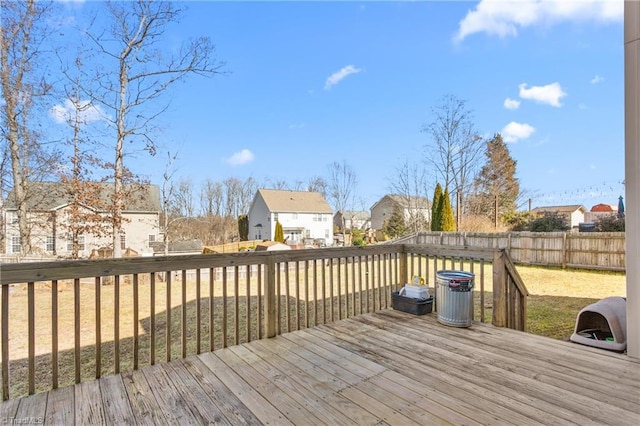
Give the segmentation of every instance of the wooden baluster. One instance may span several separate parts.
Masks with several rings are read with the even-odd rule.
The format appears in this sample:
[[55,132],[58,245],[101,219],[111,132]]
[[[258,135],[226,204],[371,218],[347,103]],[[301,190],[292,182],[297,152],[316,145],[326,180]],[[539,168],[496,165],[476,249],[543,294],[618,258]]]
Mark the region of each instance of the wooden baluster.
[[156,273],[152,272],[150,275],[150,341],[150,350],[149,359],[150,365],[155,365],[156,334],[156,319],[155,308],[156,303],[155,299],[156,293]]
[[139,334],[138,330],[139,314],[139,290],[138,273],[133,274],[133,338],[133,369],[136,370],[138,369],[139,355]]
[[[28,392],[30,396],[35,393],[35,292],[34,288],[35,284],[34,282],[28,282],[27,287],[28,297],[27,301],[28,305],[27,310],[28,308]],[[78,321],[77,332],[77,336],[79,333],[79,323]],[[77,377],[79,369],[77,370],[76,375]]]
[[[114,364],[115,374],[118,374],[120,371],[120,338],[119,334],[120,318],[119,312],[120,294],[120,275],[116,275],[114,278]],[[79,383],[79,373],[78,371],[77,379],[77,383]],[[79,342],[79,335],[78,337],[78,344]],[[79,348],[78,350],[78,356],[79,354]],[[79,328],[78,331],[79,334]]]
[[57,389],[59,384],[59,380],[58,339],[59,335],[58,322],[58,280],[52,280],[51,297],[52,295],[52,306],[51,304],[52,314],[51,318],[52,324],[52,389]]

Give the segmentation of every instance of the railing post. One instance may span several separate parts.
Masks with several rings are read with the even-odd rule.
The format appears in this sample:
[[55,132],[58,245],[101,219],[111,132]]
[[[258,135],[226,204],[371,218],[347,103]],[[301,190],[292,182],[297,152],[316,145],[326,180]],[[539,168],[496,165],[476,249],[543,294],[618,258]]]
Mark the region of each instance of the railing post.
[[268,255],[265,267],[265,299],[264,303],[265,307],[264,311],[265,313],[265,333],[267,338],[271,338],[276,336],[276,278],[275,269],[276,265],[275,260],[273,255]]
[[507,327],[507,291],[506,284],[507,284],[505,263],[502,250],[494,251],[493,262],[493,309],[492,324],[498,327]]
[[402,250],[400,253],[399,272],[399,276],[400,282],[396,284],[401,286],[408,282],[407,254],[404,243],[402,246]]

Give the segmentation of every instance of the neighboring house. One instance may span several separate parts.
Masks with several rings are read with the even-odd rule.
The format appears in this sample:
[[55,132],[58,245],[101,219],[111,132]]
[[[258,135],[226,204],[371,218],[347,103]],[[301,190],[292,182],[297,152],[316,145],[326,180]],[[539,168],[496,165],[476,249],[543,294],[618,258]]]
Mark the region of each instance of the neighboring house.
[[571,228],[577,228],[579,225],[579,223],[585,222],[585,218],[586,208],[581,205],[566,205],[564,206],[549,206],[537,207],[532,210],[535,213],[556,213],[561,215],[565,217],[568,223]]
[[585,222],[595,222],[604,217],[617,216],[617,206],[613,206],[608,204],[601,203],[593,206],[590,211],[585,213]]
[[344,214],[342,212],[338,212],[334,215],[333,219],[333,223],[336,228],[342,229],[343,225],[343,218],[344,220],[344,225],[346,229],[360,229],[365,230],[371,228],[371,217],[369,212],[365,211],[345,211]]
[[415,232],[428,229],[428,224],[430,223],[431,211],[431,207],[427,198],[423,197],[399,195],[397,194],[388,194],[383,197],[371,207],[371,228],[375,230],[382,230],[387,222],[391,217],[395,208],[399,208],[402,212],[406,223],[411,232]]
[[[32,252],[55,257],[69,257],[73,250],[73,239],[71,232],[73,219],[72,198],[69,187],[61,183],[47,182],[31,182],[28,187],[27,218],[30,229]],[[125,205],[123,211],[123,232],[120,236],[121,249],[132,249],[141,255],[154,253],[150,245],[158,239],[159,229],[160,199],[158,186],[154,185],[145,185],[135,190],[130,202]],[[111,249],[113,244],[112,227],[102,220],[104,233],[85,233],[77,236],[78,257],[84,258],[89,257],[95,250],[107,248]],[[11,192],[5,202],[5,215],[6,254],[20,254],[20,239],[18,227],[17,207]],[[102,201],[95,204],[106,206],[113,192],[113,183],[96,184],[96,198]],[[85,215],[91,215],[97,220],[102,217],[108,217],[108,212],[103,209],[93,208],[82,205],[77,208]]]
[[249,210],[249,238],[257,240],[273,240],[275,233],[276,220],[282,225],[286,242],[290,244],[301,244],[306,238],[323,239],[328,247],[333,243],[332,209],[321,194],[317,192],[259,189],[255,195]]

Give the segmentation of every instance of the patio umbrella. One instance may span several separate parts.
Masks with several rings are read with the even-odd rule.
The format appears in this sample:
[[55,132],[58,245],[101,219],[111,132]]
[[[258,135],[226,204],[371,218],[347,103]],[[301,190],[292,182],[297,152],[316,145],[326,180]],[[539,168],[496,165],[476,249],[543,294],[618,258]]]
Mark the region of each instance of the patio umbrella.
[[624,208],[623,198],[621,195],[619,198],[618,208],[618,212],[617,214],[618,218],[623,218],[625,217]]

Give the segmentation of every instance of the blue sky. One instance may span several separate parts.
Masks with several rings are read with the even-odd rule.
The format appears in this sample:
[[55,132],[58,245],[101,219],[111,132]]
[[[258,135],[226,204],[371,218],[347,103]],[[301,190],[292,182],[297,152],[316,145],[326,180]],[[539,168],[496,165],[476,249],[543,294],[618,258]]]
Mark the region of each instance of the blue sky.
[[[221,181],[229,177],[253,177],[258,181],[306,181],[315,176],[328,176],[329,163],[347,161],[358,178],[356,208],[368,208],[387,192],[398,167],[406,161],[422,164],[429,136],[420,129],[432,120],[431,110],[448,94],[466,100],[478,131],[487,138],[500,131],[517,163],[517,177],[534,205],[581,204],[588,208],[602,202],[616,205],[618,196],[624,194],[623,6],[620,0],[536,1],[485,1],[475,2],[447,1],[431,2],[190,2],[181,22],[167,31],[168,41],[177,43],[191,36],[208,35],[216,45],[216,56],[226,63],[227,74],[208,79],[195,77],[173,89],[170,110],[164,115],[160,154],[154,158],[139,156],[130,167],[160,185],[167,149],[179,154],[177,177],[188,178],[197,186],[206,178]],[[83,5],[68,8],[69,13],[79,13]]]

